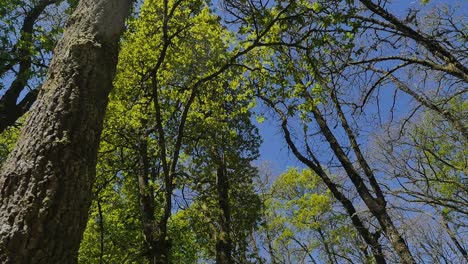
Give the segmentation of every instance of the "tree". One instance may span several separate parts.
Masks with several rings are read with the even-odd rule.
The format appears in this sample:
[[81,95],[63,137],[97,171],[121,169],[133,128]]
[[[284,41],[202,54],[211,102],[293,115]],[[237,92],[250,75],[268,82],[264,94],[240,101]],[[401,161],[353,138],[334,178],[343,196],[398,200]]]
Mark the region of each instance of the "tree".
[[[411,210],[426,213],[430,210],[432,214],[427,221],[435,230],[441,230],[441,234],[445,239],[440,240],[441,248],[446,249],[452,254],[445,254],[447,258],[458,259],[451,257],[458,255],[459,259],[468,258],[463,241],[458,236],[463,233],[463,220],[468,213],[465,209],[468,205],[466,198],[468,191],[464,183],[464,178],[466,174],[467,162],[466,142],[463,135],[455,128],[453,123],[432,111],[426,109],[420,119],[407,126],[399,137],[391,136],[395,132],[389,131],[390,136],[382,136],[376,139],[381,155],[377,159],[382,166],[390,171],[399,184],[399,188],[393,189],[393,194],[408,203],[401,205]],[[456,114],[462,123],[466,123],[467,104],[454,99],[450,104],[450,112]],[[430,240],[420,239],[416,241],[424,248],[435,242]],[[439,258],[444,255],[441,251],[433,254]],[[423,236],[429,236],[431,231],[426,229]],[[421,257],[431,255],[427,252],[423,252]]]
[[[0,32],[1,47],[0,56],[0,77],[3,82],[0,86],[0,90],[6,89],[0,99],[0,134],[8,127],[15,125],[19,118],[27,111],[36,99],[40,85],[44,78],[50,61],[51,53],[63,28],[65,20],[70,10],[76,5],[76,1],[52,0],[29,1],[17,0],[5,0],[1,1],[0,14],[1,19]],[[66,12],[59,11],[62,2],[67,2],[68,7]]]
[[[97,137],[109,90],[95,89],[93,77],[105,70],[105,86],[110,88],[111,62],[85,39],[68,53],[61,51],[38,102],[10,159],[5,160],[19,134],[15,113],[0,138],[0,160],[4,165],[0,180],[1,214],[1,234],[14,234],[0,239],[0,255],[21,242],[37,258],[50,251],[37,249],[36,244],[66,235],[77,241],[85,222],[84,211],[94,197],[79,255],[78,262],[205,263],[295,263],[299,262],[356,263],[464,263],[468,257],[465,242],[467,203],[466,175],[467,113],[466,109],[467,55],[466,16],[454,2],[413,1],[406,10],[399,4],[383,0],[250,1],[146,0],[137,8],[139,16],[130,21],[121,45],[120,59],[101,138]],[[0,52],[0,77],[5,81],[5,96],[0,99],[0,119],[7,99],[9,108],[21,114],[32,101],[27,89],[35,89],[41,83],[59,27],[52,26],[49,15],[56,3],[61,3],[59,11],[76,1],[33,0],[3,0],[0,11],[6,23],[0,24],[0,44],[8,50]],[[291,169],[279,176],[269,189],[258,185],[259,172],[252,164],[258,157],[260,139],[254,123],[253,108],[258,115],[257,121],[267,118],[275,121],[285,144],[306,170]],[[62,74],[56,71],[66,54],[90,61],[99,60],[99,69],[68,62]],[[51,232],[56,223],[72,223],[72,216],[79,221],[78,225],[69,224]],[[98,181],[90,193],[94,164]],[[52,245],[53,249],[71,257],[72,253]],[[63,95],[44,104],[52,93]],[[63,247],[76,248],[77,243],[66,242]],[[59,79],[67,84],[53,90]],[[22,32],[21,26],[35,24]],[[46,117],[53,121],[39,125]],[[16,7],[20,3],[27,3],[24,9]],[[14,263],[23,259],[5,259]],[[7,21],[18,21],[16,27]],[[96,163],[95,152],[100,144]]]
[[68,28],[55,50],[55,55],[35,108],[27,119],[26,124],[14,149],[2,167],[0,174],[0,210],[1,228],[0,251],[0,260],[5,263],[20,263],[24,262],[45,263],[63,263],[76,261],[79,244],[86,224],[87,214],[91,199],[91,188],[95,175],[96,156],[108,94],[111,90],[117,59],[118,41],[132,1],[85,0],[80,2],[70,19]]
[[[259,219],[260,203],[258,196],[255,192],[253,183],[258,174],[257,170],[250,163],[257,157],[259,144],[258,132],[250,121],[251,113],[244,110],[248,109],[248,101],[241,99],[242,94],[235,90],[231,91],[224,90],[224,94],[232,94],[231,100],[224,101],[218,114],[211,111],[216,109],[212,106],[205,114],[213,117],[218,121],[208,123],[201,127],[191,126],[196,128],[194,135],[198,140],[190,144],[193,164],[189,170],[189,175],[194,181],[189,187],[199,194],[194,204],[203,214],[194,219],[201,226],[210,226],[203,228],[199,237],[208,241],[212,240],[214,247],[207,251],[216,257],[216,263],[250,263],[251,257],[248,248],[248,238],[252,231],[256,229],[256,224]],[[222,94],[215,94],[216,98]]]
[[371,260],[361,255],[353,256],[352,252],[360,253],[361,251],[358,246],[362,246],[362,242],[356,240],[356,233],[347,219],[346,215],[339,211],[339,207],[337,202],[323,184],[318,176],[309,169],[300,171],[296,168],[291,168],[276,178],[266,196],[266,205],[263,228],[261,232],[264,245],[272,245],[269,251],[271,264],[276,262],[283,263],[329,263],[356,262],[364,263]]
[[[101,175],[110,180],[117,172],[123,179],[123,187],[117,183],[119,176],[109,183],[119,194],[122,189],[130,191],[126,194],[127,200],[138,203],[141,225],[146,247],[142,252],[150,263],[167,263],[173,257],[172,243],[182,244],[173,240],[171,228],[175,230],[180,228],[171,223],[174,212],[185,209],[177,205],[176,193],[182,192],[192,184],[184,179],[195,155],[205,152],[205,157],[199,154],[201,167],[209,171],[210,166],[218,167],[222,164],[213,160],[219,160],[219,144],[229,140],[240,147],[244,140],[249,150],[232,149],[231,155],[236,152],[246,153],[257,146],[254,142],[258,139],[251,128],[248,113],[250,105],[248,95],[252,90],[241,91],[237,80],[242,71],[235,71],[230,68],[246,50],[228,52],[231,36],[219,23],[219,19],[200,1],[147,1],[140,7],[140,16],[131,23],[129,32],[125,35],[115,84],[116,88],[112,94],[105,123],[100,167],[109,169]],[[242,161],[244,167],[251,160],[252,155]],[[211,170],[210,179],[212,191],[215,185]],[[200,174],[193,174],[192,178],[205,177]],[[224,120],[237,118],[239,123]],[[185,219],[177,218],[182,225]],[[91,228],[97,226],[90,220]],[[219,219],[209,218],[215,223]],[[242,176],[248,178],[252,173]],[[213,131],[214,135],[205,131]],[[201,150],[194,146],[202,146]],[[216,192],[211,192],[211,198]]]
[[[263,52],[263,57],[253,57],[247,68],[254,69],[252,73],[251,84],[259,89],[258,95],[266,104],[278,113],[286,141],[298,159],[320,176],[337,200],[342,203],[357,230],[372,251],[373,255],[378,263],[385,263],[385,259],[380,242],[380,231],[372,232],[370,228],[366,226],[351,199],[344,194],[340,185],[334,182],[307,145],[307,154],[301,154],[292,139],[293,137],[288,127],[288,120],[299,116],[304,122],[298,126],[303,127],[305,143],[307,141],[309,133],[308,123],[314,118],[320,123],[323,134],[329,136],[327,140],[336,144],[336,140],[331,134],[321,114],[315,107],[321,98],[314,98],[306,95],[312,90],[312,93],[319,92],[322,83],[316,85],[319,89],[311,89],[316,72],[313,68],[326,63],[314,59],[313,62],[307,59],[314,52],[328,43],[339,38],[344,40],[341,46],[347,46],[349,31],[334,28],[345,19],[345,12],[354,13],[354,8],[344,5],[342,13],[338,12],[334,8],[337,3],[328,4],[311,6],[306,3],[297,4],[295,10],[288,12],[292,20],[297,19],[296,27],[292,27],[284,21],[268,37],[264,44],[267,50]],[[342,165],[346,168],[352,182],[359,190],[369,207],[373,207],[375,212],[382,209],[382,201],[377,202],[372,198],[368,189],[363,185],[364,181],[352,167],[342,148],[335,144],[336,156],[342,160]],[[389,225],[389,230],[397,235],[394,243],[404,245],[385,211],[381,216],[381,222]],[[374,182],[372,188],[378,192],[380,188]],[[253,21],[261,21],[260,17]],[[252,27],[256,27],[255,23]]]
[[[165,263],[169,261],[172,241],[168,236],[168,226],[173,208],[172,193],[179,187],[175,183],[184,167],[179,163],[186,144],[186,127],[195,114],[193,111],[194,105],[202,105],[206,93],[216,88],[218,84],[217,71],[226,50],[223,38],[224,34],[216,19],[200,1],[185,2],[179,1],[172,3],[168,1],[146,1],[141,9],[141,16],[134,22],[135,31],[128,35],[125,42],[122,64],[122,70],[118,77],[117,83],[118,89],[122,89],[123,100],[129,98],[126,91],[131,87],[138,87],[132,99],[119,103],[139,106],[139,119],[130,126],[122,122],[123,129],[135,129],[139,136],[135,139],[134,158],[138,161],[133,173],[138,175],[138,184],[141,219],[147,247],[148,261],[155,263]],[[160,186],[160,191],[155,190],[155,186]]]
[[[398,18],[388,10],[392,8],[385,0],[375,4],[371,1],[360,1],[363,5],[347,1],[318,1],[311,3],[298,1],[287,13],[295,23],[281,24],[267,36],[262,53],[257,53],[246,67],[249,71],[251,85],[258,88],[258,96],[276,113],[287,144],[296,157],[319,175],[336,198],[345,207],[357,230],[372,249],[377,262],[384,262],[389,260],[414,263],[413,248],[405,230],[405,219],[391,190],[395,183],[388,179],[396,179],[389,171],[382,171],[372,158],[373,149],[365,142],[372,138],[371,134],[380,132],[388,125],[400,125],[404,127],[419,109],[429,109],[448,123],[465,138],[466,131],[462,117],[447,105],[453,98],[464,98],[466,78],[466,68],[463,63],[466,59],[466,36],[458,26],[457,12],[439,8],[425,14],[410,10],[405,19]],[[251,2],[238,10],[237,16],[244,27],[257,28],[268,12],[274,13],[281,5],[264,5],[260,2]],[[333,174],[346,175],[348,180],[342,183],[333,179],[323,167],[330,168]],[[355,209],[365,205],[372,218],[364,222],[364,216]],[[400,259],[396,260],[393,252],[378,252],[386,247],[389,242]],[[393,91],[392,105],[382,100],[380,93],[390,97]],[[352,199],[357,194],[361,201]]]

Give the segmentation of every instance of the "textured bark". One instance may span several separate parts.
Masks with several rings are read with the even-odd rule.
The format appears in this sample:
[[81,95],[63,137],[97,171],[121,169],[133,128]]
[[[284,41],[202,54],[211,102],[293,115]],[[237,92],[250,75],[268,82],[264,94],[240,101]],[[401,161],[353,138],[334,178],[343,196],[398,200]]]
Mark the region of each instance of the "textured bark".
[[219,220],[220,228],[216,243],[216,264],[228,264],[232,263],[232,253],[231,230],[230,217],[231,219],[229,200],[229,183],[227,178],[225,166],[218,166],[217,173],[217,177],[216,181],[217,193],[218,204],[220,211]]
[[16,146],[0,171],[0,263],[76,263],[79,246],[86,223],[92,194],[91,189],[95,176],[96,155],[108,96],[111,89],[117,60],[118,40],[123,29],[125,19],[131,7],[131,0],[81,0],[71,18],[63,38],[58,44],[45,82]]

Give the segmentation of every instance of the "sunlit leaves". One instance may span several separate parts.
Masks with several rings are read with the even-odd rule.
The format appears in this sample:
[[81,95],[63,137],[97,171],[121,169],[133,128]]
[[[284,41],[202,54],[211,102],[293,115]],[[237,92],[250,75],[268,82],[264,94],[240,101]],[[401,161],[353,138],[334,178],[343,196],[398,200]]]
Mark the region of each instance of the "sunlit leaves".
[[[213,257],[215,237],[210,234],[216,232],[220,214],[216,198],[216,170],[221,156],[225,160],[231,182],[230,202],[234,207],[232,214],[233,240],[236,246],[245,243],[247,234],[256,224],[260,203],[251,185],[251,178],[256,176],[256,171],[249,163],[258,156],[259,137],[255,128],[250,122],[250,109],[254,106],[252,89],[246,89],[244,76],[241,70],[231,65],[237,61],[231,58],[239,51],[232,42],[232,33],[220,25],[218,16],[212,13],[202,1],[168,1],[167,6],[161,1],[145,1],[140,10],[140,17],[132,20],[122,42],[118,70],[108,108],[102,140],[98,182],[108,185],[101,194],[132,204],[132,210],[136,208],[138,194],[148,194],[152,190],[155,198],[154,217],[156,226],[167,202],[163,194],[169,189],[161,168],[162,158],[170,164],[178,160],[172,180],[174,203],[171,217],[168,224],[170,240],[174,241],[172,253],[175,262],[192,263],[196,258]],[[139,161],[142,142],[146,143],[150,174],[148,188],[139,188],[135,179],[141,169]],[[89,239],[98,237],[95,223],[88,226],[95,229],[90,234]],[[182,193],[188,192],[190,198],[187,202],[178,197]],[[132,242],[139,235],[140,231],[127,234]],[[181,142],[179,154],[176,144],[180,138]],[[165,153],[160,147],[164,139]],[[111,214],[119,213],[120,208],[116,208]],[[119,176],[112,179],[112,172]]]
[[0,168],[2,164],[6,159],[8,155],[11,151],[19,135],[19,129],[20,128],[12,127],[0,134]]
[[319,252],[318,256],[324,261],[327,259],[327,251],[324,247],[333,248],[347,255],[350,249],[348,243],[354,239],[354,232],[349,224],[345,222],[346,216],[336,211],[335,205],[336,201],[326,189],[321,181],[311,170],[291,168],[276,179],[271,187],[270,193],[266,202],[265,223],[263,231],[268,235],[266,243],[272,243],[275,258],[283,259],[287,263],[292,263],[309,258],[306,256],[312,252]]

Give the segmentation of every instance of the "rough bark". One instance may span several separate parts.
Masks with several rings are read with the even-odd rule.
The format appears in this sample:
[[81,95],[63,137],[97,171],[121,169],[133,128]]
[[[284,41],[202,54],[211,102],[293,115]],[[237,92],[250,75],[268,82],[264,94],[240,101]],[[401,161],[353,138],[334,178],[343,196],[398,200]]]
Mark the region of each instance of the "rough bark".
[[118,41],[131,6],[131,0],[82,0],[77,7],[61,40],[58,45],[45,82],[16,146],[0,171],[0,263],[76,263],[79,246],[86,223],[92,194],[91,188],[95,178],[96,155],[105,111],[114,76],[118,50]]
[[230,217],[231,219],[229,200],[229,183],[227,178],[225,166],[222,165],[217,168],[216,183],[218,204],[220,211],[219,220],[220,228],[216,243],[216,264],[228,264],[232,263],[232,253],[231,230]]

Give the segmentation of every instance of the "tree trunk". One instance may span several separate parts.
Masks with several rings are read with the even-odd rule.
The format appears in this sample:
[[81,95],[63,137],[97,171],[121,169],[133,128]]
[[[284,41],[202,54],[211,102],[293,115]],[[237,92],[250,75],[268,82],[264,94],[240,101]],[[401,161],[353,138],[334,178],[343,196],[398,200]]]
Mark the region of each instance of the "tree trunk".
[[[322,114],[317,107],[311,110],[322,134],[326,139],[335,155],[340,162],[356,189],[359,195],[364,202],[371,213],[378,221],[381,227],[395,250],[401,259],[401,262],[405,264],[411,264],[416,263],[406,242],[394,224],[387,210],[386,202],[374,176],[372,172],[367,176],[375,182],[374,185],[379,192],[377,192],[377,198],[375,198],[367,187],[364,180],[355,168],[336,138],[333,134]],[[350,134],[351,133],[349,129],[345,128]]]
[[[170,254],[172,245],[171,240],[167,238],[167,231],[160,231],[158,237],[158,238],[155,243],[154,252],[154,258],[152,263],[157,264],[166,264],[171,263],[170,258]],[[165,226],[164,229],[168,229]]]
[[293,141],[291,134],[288,128],[288,120],[286,114],[277,108],[272,101],[265,97],[259,97],[265,102],[281,116],[282,121],[281,126],[284,133],[284,137],[287,144],[295,156],[305,165],[311,169],[319,176],[335,198],[341,203],[351,220],[357,231],[370,248],[376,263],[381,264],[386,264],[386,261],[382,251],[382,246],[379,241],[379,233],[373,233],[365,226],[351,200],[346,197],[323,169],[317,158],[313,154],[306,142],[307,151],[311,159],[306,158],[299,150]]
[[142,228],[145,239],[147,251],[146,254],[148,259],[150,263],[155,263],[154,259],[156,258],[155,239],[155,216],[154,218],[155,210],[153,192],[153,190],[149,183],[149,162],[147,152],[148,152],[147,139],[147,135],[145,135],[140,139],[139,146],[139,166],[138,177],[139,199],[139,207],[140,211]]
[[229,192],[229,185],[226,173],[226,170],[224,165],[218,167],[217,172],[217,177],[216,181],[218,204],[220,211],[219,219],[220,223],[220,228],[216,243],[216,264],[228,264],[232,263],[232,245],[230,235],[231,237],[230,217]]
[[148,155],[148,145],[147,141],[148,135],[146,134],[140,139],[139,146],[139,168],[138,177],[139,199],[139,205],[141,217],[142,228],[145,239],[146,247],[146,257],[151,264],[163,264],[170,263],[170,251],[171,245],[170,241],[166,239],[167,235],[167,220],[164,216],[160,221],[156,221],[155,214],[154,191],[149,182],[150,170]]
[[69,25],[57,47],[46,80],[22,132],[19,140],[0,172],[0,263],[76,263],[79,246],[86,223],[92,194],[91,188],[95,178],[96,155],[105,111],[114,76],[118,50],[118,41],[124,26],[124,21],[131,7],[131,0],[81,0],[70,20]]

